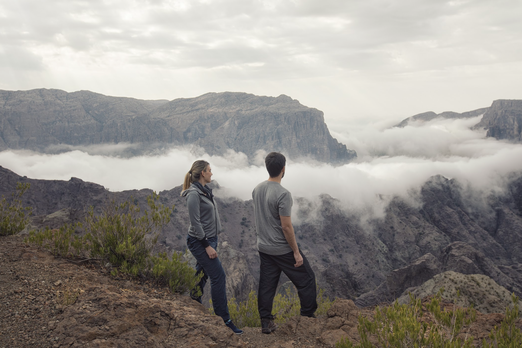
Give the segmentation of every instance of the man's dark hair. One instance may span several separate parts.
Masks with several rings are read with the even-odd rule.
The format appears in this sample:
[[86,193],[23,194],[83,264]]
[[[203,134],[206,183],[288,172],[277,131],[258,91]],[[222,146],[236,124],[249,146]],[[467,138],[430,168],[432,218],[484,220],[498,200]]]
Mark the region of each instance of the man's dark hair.
[[265,164],[270,177],[274,178],[278,176],[286,165],[286,160],[285,156],[280,153],[276,152],[271,152],[266,156],[265,160]]

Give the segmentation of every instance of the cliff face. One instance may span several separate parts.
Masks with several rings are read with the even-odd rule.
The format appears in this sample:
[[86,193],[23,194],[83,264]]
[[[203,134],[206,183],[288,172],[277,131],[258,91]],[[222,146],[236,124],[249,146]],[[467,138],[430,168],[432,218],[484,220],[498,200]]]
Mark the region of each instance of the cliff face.
[[339,143],[331,136],[327,128],[321,111],[303,106],[297,101],[282,95],[276,98],[260,97],[244,93],[209,93],[198,98],[175,100],[159,108],[152,113],[151,117],[166,120],[170,129],[176,129],[183,137],[181,141],[201,146],[213,154],[222,154],[231,149],[252,156],[259,150],[274,151],[283,151],[293,158],[306,157],[327,162],[347,162],[357,156],[353,150],[346,150],[346,146]]
[[273,97],[261,97],[243,93],[210,93],[196,98],[167,101],[147,101],[128,98],[111,97],[86,91],[70,93],[58,90],[39,89],[28,91],[0,91],[0,150],[13,149],[27,149],[45,152],[52,145],[86,145],[114,143],[189,145],[202,146],[208,153],[221,155],[230,149],[252,156],[259,150],[284,152],[293,158],[307,157],[324,162],[345,163],[356,157],[356,153],[332,138],[324,121],[323,113],[316,109],[306,107],[286,96]]
[[87,91],[69,93],[59,90],[38,89],[27,91],[0,91],[0,146],[0,150],[11,149],[27,149],[39,151],[43,151],[50,145],[62,144],[75,145],[86,145],[104,143],[147,141],[155,140],[156,136],[148,121],[142,116],[167,101],[145,101],[129,98],[122,98],[110,97]]
[[459,114],[454,112],[445,112],[438,114],[431,112],[427,112],[408,117],[394,127],[404,127],[414,122],[427,122],[436,118],[468,118],[483,115],[481,121],[471,128],[474,129],[483,129],[487,130],[486,137],[493,137],[499,140],[509,140],[515,142],[522,142],[522,100],[495,100],[489,108],[483,108]]
[[[419,286],[439,273],[453,271],[465,274],[483,274],[510,291],[522,295],[522,212],[522,178],[513,178],[505,195],[501,197],[489,197],[486,201],[474,200],[472,194],[455,181],[436,176],[423,185],[421,192],[422,207],[413,207],[399,199],[392,200],[387,209],[385,217],[362,225],[358,217],[345,210],[338,201],[325,194],[312,201],[295,197],[298,209],[294,218],[297,241],[315,271],[319,287],[326,289],[328,296],[355,299],[358,305],[366,306],[396,299],[408,288]],[[57,227],[67,221],[76,221],[82,217],[84,209],[93,205],[98,212],[106,201],[132,199],[145,207],[150,190],[110,192],[99,185],[73,178],[69,181],[52,181],[23,178],[0,166],[0,197],[13,191],[18,181],[31,183],[31,187],[24,197],[24,203],[34,208],[33,226],[51,225]],[[215,190],[225,232],[219,235],[219,254],[228,276],[228,294],[244,301],[250,291],[256,289],[259,276],[259,259],[256,249],[256,240],[252,202],[233,199],[219,199],[219,187]],[[188,216],[183,198],[179,196],[181,188],[177,187],[160,193],[160,202],[175,208],[171,221],[161,232],[158,242],[159,249],[185,251]],[[288,281],[283,275],[282,282]]]
[[358,305],[372,305],[384,301],[390,301],[401,295],[407,288],[419,286],[434,275],[447,271],[453,271],[465,274],[481,274],[492,278],[496,283],[517,294],[522,294],[522,262],[518,251],[521,246],[522,230],[522,207],[519,202],[522,195],[522,178],[513,178],[505,197],[489,197],[484,201],[474,198],[473,193],[461,187],[458,182],[435,176],[422,187],[422,208],[415,209],[398,201],[392,202],[389,207],[385,219],[375,225],[376,234],[386,247],[384,254],[393,271],[387,273],[386,279],[376,288],[361,296],[357,300]]
[[496,100],[491,106],[485,114],[480,123],[475,126],[477,128],[483,128],[487,129],[487,136],[501,140],[502,139],[518,142],[522,142],[522,100]]
[[450,111],[443,112],[439,114],[431,111],[419,114],[409,117],[405,119],[394,127],[404,127],[415,121],[426,122],[430,121],[436,118],[446,119],[450,119],[469,118],[478,116],[484,114],[489,108],[481,108],[479,109],[462,113],[458,113]]

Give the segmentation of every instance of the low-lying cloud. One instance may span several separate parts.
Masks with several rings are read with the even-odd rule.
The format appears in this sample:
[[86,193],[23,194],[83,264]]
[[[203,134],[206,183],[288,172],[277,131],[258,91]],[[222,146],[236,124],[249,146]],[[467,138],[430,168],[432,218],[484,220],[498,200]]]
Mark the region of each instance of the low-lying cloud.
[[[456,179],[466,186],[484,194],[501,194],[505,189],[508,175],[522,171],[522,145],[485,138],[484,131],[474,131],[469,128],[478,122],[478,118],[463,120],[434,120],[427,123],[410,125],[404,128],[338,127],[332,133],[350,148],[356,149],[360,157],[354,162],[341,166],[293,161],[289,159],[283,185],[291,191],[294,197],[314,198],[325,193],[339,200],[347,209],[357,211],[369,211],[381,216],[385,202],[396,196],[411,199],[425,181],[437,174]],[[194,160],[201,158],[210,161],[214,175],[213,179],[222,187],[218,194],[224,197],[235,197],[246,200],[250,199],[252,190],[258,183],[268,178],[263,162],[264,153],[260,153],[254,161],[250,161],[245,155],[231,150],[224,156],[210,156],[201,149],[193,148],[171,148],[160,154],[127,158],[107,155],[111,153],[120,153],[124,147],[120,144],[98,148],[78,149],[60,154],[48,155],[24,151],[5,151],[0,153],[0,164],[18,174],[33,178],[67,180],[73,177],[100,184],[113,191],[148,188],[158,191],[167,190],[180,185]]]

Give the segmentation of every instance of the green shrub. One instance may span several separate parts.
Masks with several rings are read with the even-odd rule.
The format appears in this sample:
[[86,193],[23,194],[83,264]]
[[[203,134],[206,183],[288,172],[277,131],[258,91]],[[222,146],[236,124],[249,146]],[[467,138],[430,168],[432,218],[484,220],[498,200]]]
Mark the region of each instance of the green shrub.
[[30,188],[30,184],[17,183],[15,192],[13,192],[9,201],[4,197],[0,202],[0,235],[13,235],[18,233],[24,229],[29,222],[29,216],[33,208],[29,207],[23,207],[21,199],[22,195]]
[[410,304],[401,305],[396,301],[393,305],[382,308],[378,306],[375,310],[374,320],[359,315],[358,330],[361,342],[354,346],[349,339],[343,339],[336,344],[336,348],[348,348],[355,347],[359,348],[382,347],[424,347],[451,348],[472,347],[472,336],[463,340],[457,337],[464,325],[468,325],[475,320],[476,314],[474,308],[461,309],[454,306],[452,310],[441,310],[440,303],[443,289],[431,300],[426,309],[432,314],[435,322],[431,325],[423,319],[422,302],[410,295]]
[[78,257],[87,253],[84,249],[86,241],[85,237],[75,234],[77,228],[82,227],[79,223],[75,225],[70,225],[68,224],[64,225],[58,229],[51,229],[48,227],[41,231],[30,231],[29,236],[25,241],[28,242],[33,243],[48,250],[52,254],[56,256],[67,257]]
[[[258,299],[256,291],[252,290],[249,294],[248,299],[242,302],[237,302],[236,298],[231,298],[228,302],[229,312],[232,320],[240,327],[260,327],[261,323],[258,308]],[[284,294],[277,293],[274,298],[272,313],[275,317],[275,322],[279,324],[284,323],[291,318],[300,315],[300,301],[294,287],[287,287]],[[325,315],[328,310],[332,305],[332,301],[324,295],[324,290],[320,289],[317,297],[318,307],[315,315]],[[210,311],[213,313],[212,305]]]
[[[423,315],[421,301],[410,296],[410,305],[400,305],[396,302],[391,306],[382,309],[376,308],[373,322],[360,315],[358,329],[362,341],[355,345],[347,339],[343,339],[336,344],[336,348],[343,348],[360,347],[364,348],[377,347],[420,347],[451,348],[474,347],[473,337],[467,337],[463,340],[457,337],[464,326],[473,322],[477,315],[473,308],[458,309],[455,305],[452,310],[441,310],[440,306],[441,290],[426,307],[427,311],[433,316],[434,322],[421,321]],[[520,313],[518,304],[519,298],[512,294],[513,308],[506,308],[505,317],[499,327],[495,326],[489,334],[489,340],[483,339],[482,344],[483,348],[515,348],[522,347],[522,331],[516,326]],[[370,334],[373,338],[374,344],[370,343]]]
[[[468,338],[460,345],[457,346],[453,344],[460,344],[461,340],[457,337],[460,333],[463,327],[470,324],[476,320],[476,312],[472,306],[468,308],[457,308],[456,302],[460,296],[460,292],[457,292],[457,299],[454,301],[453,310],[441,310],[440,301],[444,289],[441,289],[428,305],[427,310],[434,316],[435,324],[432,328],[431,334],[435,335],[433,339],[436,342],[445,343],[444,347],[464,347],[471,346],[472,338]],[[412,299],[414,298],[410,295]]]
[[483,348],[515,348],[522,347],[522,334],[520,329],[516,325],[519,318],[519,308],[518,303],[519,299],[512,293],[513,308],[506,308],[505,317],[499,328],[496,325],[489,335],[489,342],[483,339]]
[[[84,222],[73,225],[65,225],[57,229],[47,228],[43,231],[31,232],[26,241],[35,244],[48,250],[55,256],[71,258],[83,257],[93,260],[101,261],[103,265],[114,267],[110,274],[115,275],[119,272],[147,278],[152,278],[159,284],[167,286],[172,292],[179,293],[187,292],[196,286],[202,275],[196,276],[195,271],[183,258],[182,254],[175,253],[169,258],[165,252],[154,256],[152,250],[157,240],[159,228],[169,222],[172,209],[156,203],[158,195],[154,193],[147,198],[148,210],[141,211],[135,199],[119,204],[112,202],[103,208],[101,215],[95,215],[92,206],[89,211]],[[82,228],[84,235],[79,234]]]
[[[232,321],[239,327],[260,327],[261,323],[258,310],[258,301],[257,294],[254,290],[250,291],[247,301],[237,303],[236,298],[231,298],[228,302],[229,311]],[[212,305],[210,311],[213,313]]]
[[[290,318],[300,315],[300,301],[296,289],[293,287],[288,287],[284,295],[282,294],[277,294],[274,299],[274,303],[272,312],[276,317],[276,321],[278,324],[286,322]],[[324,295],[324,289],[319,289],[319,292],[317,296],[317,301],[318,307],[315,313],[317,315],[326,315],[326,313],[333,303],[329,298]]]
[[[155,280],[160,284],[166,285],[174,293],[184,293],[190,291],[196,287],[203,275],[202,272],[195,276],[195,271],[189,264],[189,263],[183,260],[183,254],[174,252],[170,258],[168,257],[166,253],[161,253],[156,256],[151,256],[149,260],[148,268],[147,268]],[[201,289],[200,291],[194,295],[201,296]]]
[[85,236],[89,246],[91,258],[100,258],[125,273],[136,275],[142,271],[149,256],[157,240],[159,228],[169,222],[172,209],[156,203],[158,195],[154,193],[146,199],[150,210],[146,210],[142,213],[139,206],[129,201],[119,204],[113,201],[104,209],[100,215],[95,215],[92,207],[91,207],[83,225],[86,232]]

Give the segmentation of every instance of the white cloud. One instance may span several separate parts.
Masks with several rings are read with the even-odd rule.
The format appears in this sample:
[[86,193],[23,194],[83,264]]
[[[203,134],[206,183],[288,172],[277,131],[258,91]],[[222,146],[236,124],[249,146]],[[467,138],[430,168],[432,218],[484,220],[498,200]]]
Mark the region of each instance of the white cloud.
[[[413,202],[421,185],[432,176],[439,174],[458,181],[482,195],[502,193],[506,186],[506,178],[513,173],[522,173],[522,162],[514,159],[522,158],[522,144],[512,144],[485,138],[482,132],[472,131],[468,128],[477,122],[477,118],[465,120],[437,120],[403,128],[388,128],[373,130],[369,127],[362,127],[346,135],[339,126],[339,138],[353,142],[362,156],[355,162],[336,167],[325,164],[296,162],[289,159],[283,185],[291,191],[294,197],[305,197],[313,200],[321,194],[326,193],[342,202],[347,211],[382,216],[383,210],[391,198],[399,196]],[[252,190],[258,183],[269,178],[263,163],[264,154],[260,152],[252,166],[244,154],[229,150],[225,156],[208,156],[201,148],[174,148],[155,155],[126,158],[110,156],[121,155],[130,145],[123,144],[104,147],[74,148],[74,151],[53,155],[45,155],[24,151],[0,151],[0,165],[30,178],[69,180],[72,176],[100,184],[113,191],[148,188],[158,191],[167,190],[180,185],[194,160],[205,159],[210,162],[214,174],[213,179],[223,187],[218,195],[222,197],[236,197],[246,200],[250,199]]]
[[[384,129],[378,124],[354,125],[341,125],[339,131],[332,129],[332,135],[349,148],[356,150],[361,161],[378,156],[394,156],[425,157],[429,158],[446,157],[453,155],[465,155],[464,151],[465,145],[485,137],[485,131],[472,131],[470,128],[479,122],[482,116],[478,116],[470,119],[441,119],[437,118],[429,122],[423,123],[411,123],[403,128],[392,127],[386,123]],[[473,155],[480,148],[472,148],[469,156]],[[492,140],[482,140],[487,144],[497,143]]]

